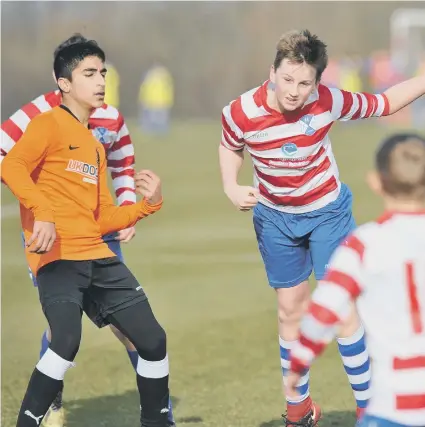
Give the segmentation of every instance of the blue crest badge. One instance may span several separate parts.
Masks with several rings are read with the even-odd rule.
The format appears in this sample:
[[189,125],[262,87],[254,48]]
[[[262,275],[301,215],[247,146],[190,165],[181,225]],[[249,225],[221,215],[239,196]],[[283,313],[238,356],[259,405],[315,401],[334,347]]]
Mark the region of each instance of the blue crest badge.
[[286,156],[291,157],[295,155],[297,153],[298,149],[295,143],[289,142],[290,143],[286,143],[281,147],[282,151]]
[[300,122],[301,128],[303,133],[308,136],[312,136],[316,131],[311,125],[312,120],[314,119],[314,115],[310,114],[309,114],[302,117],[301,116]]
[[99,142],[103,144],[107,144],[115,141],[115,133],[103,127],[95,127],[92,132],[94,136]]

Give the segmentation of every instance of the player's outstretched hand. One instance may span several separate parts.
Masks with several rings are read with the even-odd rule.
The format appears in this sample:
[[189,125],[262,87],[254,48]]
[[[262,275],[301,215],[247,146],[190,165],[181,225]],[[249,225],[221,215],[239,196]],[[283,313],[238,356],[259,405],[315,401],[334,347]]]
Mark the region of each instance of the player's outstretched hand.
[[129,227],[129,228],[122,230],[121,229],[118,233],[118,235],[115,239],[121,242],[122,243],[127,243],[135,236],[136,232],[135,227]]
[[226,191],[227,196],[238,209],[242,211],[247,211],[253,208],[257,204],[260,195],[259,190],[253,187],[247,186],[242,186],[236,185]]
[[35,220],[33,228],[33,233],[29,239],[26,243],[26,245],[29,249],[30,252],[35,253],[42,254],[50,251],[56,238],[55,224],[51,222],[39,221]]
[[286,396],[294,397],[298,397],[300,396],[298,390],[297,391],[297,386],[301,378],[301,376],[300,375],[296,373],[291,371],[285,379],[285,392]]
[[142,170],[135,174],[136,192],[144,197],[151,204],[157,204],[162,201],[162,197],[161,182],[159,177],[150,170]]

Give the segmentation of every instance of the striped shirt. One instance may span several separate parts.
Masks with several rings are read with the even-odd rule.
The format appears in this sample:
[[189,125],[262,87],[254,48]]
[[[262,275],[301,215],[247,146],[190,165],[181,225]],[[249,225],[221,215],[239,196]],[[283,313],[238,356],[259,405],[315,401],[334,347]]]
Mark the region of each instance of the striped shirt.
[[337,324],[350,315],[350,301],[355,300],[366,331],[368,349],[372,362],[371,398],[367,408],[369,414],[408,426],[425,426],[425,213],[388,213],[375,223],[369,223],[359,227],[345,243],[337,249],[330,263],[327,275],[314,292],[308,313],[302,321],[299,340],[292,350],[291,359],[291,370],[302,373],[324,349],[326,345],[335,335]]
[[[107,165],[111,175],[117,201],[119,205],[134,204],[136,200],[134,177],[134,167],[135,159],[133,146],[128,129],[120,112],[115,107],[105,104],[100,108],[95,109],[90,117],[89,124],[96,139],[103,144],[107,157]],[[42,113],[48,111],[61,104],[61,96],[59,90],[40,96],[20,109],[1,125],[1,161],[22,136],[32,119]]]
[[222,135],[221,144],[231,150],[241,150],[246,148],[252,158],[254,169],[254,184],[259,189],[262,203],[273,208],[290,213],[302,213],[316,210],[336,200],[340,191],[340,185],[338,170],[332,150],[329,132],[334,122],[338,120],[351,120],[388,115],[389,105],[385,95],[375,95],[363,93],[353,93],[320,85],[300,110],[290,114],[283,114],[270,108],[267,103],[267,92],[272,84],[267,80],[263,85],[245,93],[225,107],[222,112]]

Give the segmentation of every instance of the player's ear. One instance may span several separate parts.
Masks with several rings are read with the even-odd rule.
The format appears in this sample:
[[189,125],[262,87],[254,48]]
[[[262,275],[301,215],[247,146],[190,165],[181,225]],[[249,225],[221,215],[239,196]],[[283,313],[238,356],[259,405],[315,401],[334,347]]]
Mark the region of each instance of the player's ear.
[[274,66],[275,65],[271,65],[269,79],[270,77],[270,81],[275,84],[276,82],[276,72]]
[[381,196],[382,196],[383,193],[382,188],[382,184],[380,176],[376,171],[369,171],[366,178],[369,187],[373,192]]
[[63,93],[69,93],[71,88],[71,85],[69,80],[65,78],[61,77],[57,80],[57,83],[60,89]]

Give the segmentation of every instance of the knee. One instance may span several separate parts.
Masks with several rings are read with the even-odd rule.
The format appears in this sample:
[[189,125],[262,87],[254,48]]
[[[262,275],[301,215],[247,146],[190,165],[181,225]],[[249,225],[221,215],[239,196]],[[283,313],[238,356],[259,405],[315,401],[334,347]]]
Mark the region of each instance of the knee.
[[163,328],[158,324],[156,328],[151,331],[148,336],[140,334],[140,338],[135,340],[134,344],[141,358],[148,361],[158,361],[162,360],[166,357],[167,353],[167,343],[166,334]]
[[81,338],[82,329],[81,322],[81,315],[80,308],[74,304],[64,304],[62,305],[58,303],[51,306],[46,309],[46,316],[49,322],[51,338],[50,345],[50,349],[62,358],[68,361],[73,361],[79,349]]
[[279,323],[284,324],[292,323],[300,321],[307,308],[308,304],[308,298],[290,298],[279,301],[278,310],[278,315]]
[[284,324],[295,322],[300,320],[302,316],[302,310],[300,310],[300,307],[287,305],[279,305],[278,311],[278,315],[279,323]]
[[67,330],[58,330],[56,333],[52,334],[52,338],[50,348],[62,358],[69,361],[73,361],[79,349],[81,338],[81,330],[76,329],[72,330],[71,329]]
[[339,325],[338,336],[339,338],[343,338],[350,337],[357,332],[362,325],[361,321],[358,315],[356,307],[354,303],[351,303],[350,312],[349,316]]

